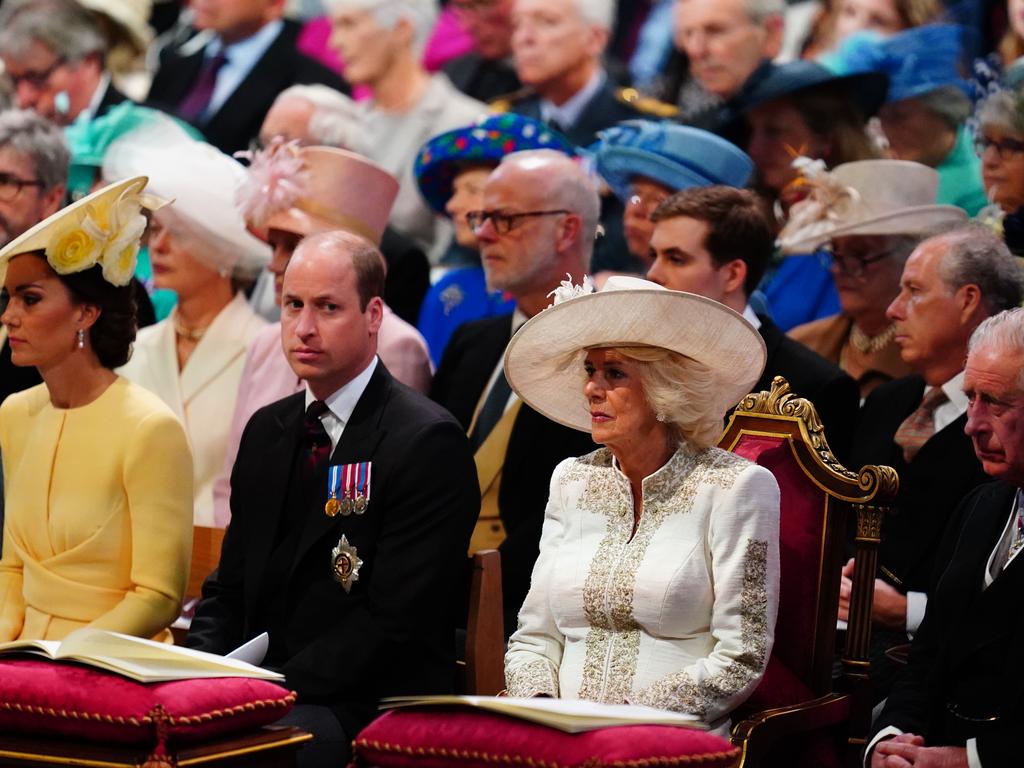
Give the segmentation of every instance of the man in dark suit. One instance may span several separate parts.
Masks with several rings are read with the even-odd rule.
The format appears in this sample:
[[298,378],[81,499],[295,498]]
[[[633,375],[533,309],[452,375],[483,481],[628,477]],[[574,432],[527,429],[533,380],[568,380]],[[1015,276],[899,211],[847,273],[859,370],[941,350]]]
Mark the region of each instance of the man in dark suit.
[[262,122],[278,93],[292,85],[319,83],[344,91],[346,87],[340,76],[296,50],[299,24],[281,18],[286,0],[256,0],[240,3],[223,0],[210,0],[193,6],[196,13],[194,25],[201,33],[176,49],[163,51],[148,97],[150,102],[194,124],[209,142],[227,154],[246,149],[259,134]]
[[109,43],[100,17],[73,0],[8,0],[0,11],[0,53],[7,77],[13,85],[16,105],[20,108],[32,110],[63,127],[83,118],[93,119],[127,98],[111,84],[105,61]]
[[376,340],[382,314],[383,258],[373,246],[353,234],[337,231],[311,236],[299,246],[288,265],[283,285],[282,342],[292,368],[308,389],[258,410],[245,429],[231,478],[231,519],[218,568],[207,581],[188,638],[189,646],[221,654],[266,630],[271,641],[264,665],[280,670],[299,697],[297,708],[283,721],[311,730],[318,738],[299,763],[308,766],[345,765],[351,739],[374,715],[381,696],[449,692],[454,681],[454,599],[479,499],[472,461],[462,429],[443,409],[393,379],[376,357]]
[[726,186],[708,186],[682,190],[665,199],[650,216],[654,224],[650,245],[654,260],[647,274],[647,279],[671,289],[696,293],[718,301],[740,313],[758,329],[767,346],[767,359],[764,372],[752,391],[768,390],[775,375],[786,377],[794,393],[811,401],[821,417],[830,447],[841,460],[845,459],[853,436],[859,405],[859,393],[855,382],[838,367],[788,337],[766,316],[756,314],[748,303],[749,296],[760,280],[772,254],[773,236],[763,205],[753,192]]
[[483,211],[472,213],[489,288],[508,292],[517,302],[516,312],[463,324],[450,339],[434,379],[430,396],[454,414],[469,434],[474,451],[483,498],[481,514],[471,545],[475,549],[498,546],[501,552],[506,636],[516,629],[518,612],[529,586],[531,572],[539,550],[540,535],[552,472],[560,460],[596,449],[589,435],[554,423],[523,404],[509,389],[501,366],[504,350],[513,333],[527,320],[551,304],[548,294],[567,278],[580,284],[587,270],[598,220],[598,196],[585,173],[568,157],[551,149],[509,154],[489,177],[484,187]]
[[459,90],[480,101],[486,102],[517,90],[522,86],[511,62],[512,14],[515,0],[452,0],[451,7],[455,9],[465,29],[473,39],[474,50],[453,59],[444,65],[444,72]]
[[1024,311],[1018,308],[996,315],[979,326],[972,337],[963,380],[968,403],[965,429],[987,476],[998,479],[975,489],[960,503],[940,550],[939,573],[922,625],[913,639],[907,669],[898,679],[877,722],[867,753],[872,767],[940,765],[955,768],[1019,764],[1019,732],[1024,723],[1024,682],[1018,670],[1024,646],[1024,616],[1018,607],[1024,584],[1024,558],[1017,556],[1024,543],[1022,491],[1024,484],[1024,393],[1019,372],[1024,368]]
[[[964,431],[968,402],[963,392],[964,366],[970,334],[985,319],[1024,300],[1024,282],[1019,265],[1003,243],[982,227],[968,226],[924,240],[909,256],[901,277],[900,292],[886,313],[894,323],[902,357],[917,373],[878,386],[865,401],[852,452],[853,467],[879,463],[895,467],[901,482],[893,513],[883,523],[879,560],[882,577],[876,580],[872,612],[875,631],[872,640],[872,681],[877,701],[886,696],[897,669],[885,651],[891,646],[905,644],[918,628],[923,617],[934,569],[942,564],[935,554],[958,501],[987,478]],[[853,569],[852,559],[844,568],[839,617],[846,619]]]

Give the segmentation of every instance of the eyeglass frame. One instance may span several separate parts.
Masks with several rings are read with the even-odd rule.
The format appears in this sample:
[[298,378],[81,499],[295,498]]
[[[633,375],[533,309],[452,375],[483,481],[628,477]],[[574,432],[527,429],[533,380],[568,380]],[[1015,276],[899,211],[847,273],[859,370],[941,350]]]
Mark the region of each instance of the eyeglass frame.
[[[520,221],[527,218],[554,215],[571,215],[576,212],[565,209],[556,209],[510,213],[504,213],[498,210],[477,210],[465,212],[465,220],[474,233],[478,233],[486,221],[490,220],[495,232],[499,235],[507,235],[517,227]],[[499,221],[505,224],[499,225]]]
[[[24,179],[9,173],[0,172],[0,201],[5,202],[12,202],[20,195],[24,187],[30,186],[39,188],[41,190],[45,188],[45,184],[40,179]],[[14,193],[8,196],[4,196],[2,190],[8,187],[15,187]]]
[[[1024,155],[1024,142],[1016,139],[1008,139],[996,140],[988,138],[984,134],[980,134],[975,137],[973,144],[975,153],[978,157],[982,157],[987,149],[991,147],[995,149],[997,158],[1003,162],[1012,157],[1018,157]],[[1007,152],[1009,156],[1003,154]]]
[[[864,277],[869,266],[879,262],[895,254],[897,250],[891,248],[877,254],[867,257],[845,254],[837,254],[832,244],[827,244],[818,249],[819,256],[825,267],[829,268],[834,264],[841,273],[854,279],[860,279]],[[846,264],[851,261],[857,264],[857,268],[853,270],[847,268]]]
[[20,83],[25,82],[37,93],[43,90],[49,86],[49,81],[58,69],[68,64],[68,60],[64,57],[57,57],[55,60],[48,68],[41,72],[30,72],[19,75],[14,75],[7,71],[7,78],[11,83],[13,91],[16,92]]

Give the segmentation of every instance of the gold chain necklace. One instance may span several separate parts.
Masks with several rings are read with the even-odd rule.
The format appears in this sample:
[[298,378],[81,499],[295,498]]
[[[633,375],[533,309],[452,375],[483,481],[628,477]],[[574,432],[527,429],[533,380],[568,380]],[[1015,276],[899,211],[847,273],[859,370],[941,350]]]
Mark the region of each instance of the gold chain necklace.
[[850,342],[853,347],[861,353],[872,353],[880,351],[891,342],[895,334],[895,326],[891,324],[881,333],[875,336],[870,336],[863,331],[854,323],[850,330]]

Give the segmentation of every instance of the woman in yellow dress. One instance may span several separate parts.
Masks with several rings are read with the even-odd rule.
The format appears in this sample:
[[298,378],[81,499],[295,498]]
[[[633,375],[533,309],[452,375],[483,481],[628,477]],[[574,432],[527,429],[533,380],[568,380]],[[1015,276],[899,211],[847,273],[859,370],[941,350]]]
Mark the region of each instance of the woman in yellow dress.
[[192,534],[192,462],[185,434],[174,414],[155,396],[112,372],[128,359],[136,328],[135,308],[129,283],[146,221],[140,208],[158,206],[142,192],[147,180],[142,176],[105,187],[55,214],[0,250],[0,269],[5,268],[2,321],[15,365],[37,367],[45,383],[9,397],[0,408],[0,448],[3,460],[6,515],[0,569],[0,639],[60,639],[84,625],[160,640],[169,638],[168,626],[178,614],[189,568]]

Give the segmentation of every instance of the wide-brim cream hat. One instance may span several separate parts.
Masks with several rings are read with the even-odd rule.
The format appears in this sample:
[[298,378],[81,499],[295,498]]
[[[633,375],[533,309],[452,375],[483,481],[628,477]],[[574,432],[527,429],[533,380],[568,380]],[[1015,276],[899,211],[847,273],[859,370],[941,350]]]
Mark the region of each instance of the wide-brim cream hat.
[[134,53],[141,55],[145,54],[153,39],[153,32],[148,22],[152,9],[152,0],[78,0],[79,4],[89,10],[106,18],[110,25],[113,38],[111,42],[114,47],[123,42],[130,46]]
[[146,220],[140,209],[157,210],[167,202],[145,192],[148,179],[144,176],[135,176],[101,188],[49,216],[0,249],[0,272],[5,272],[9,259],[25,253],[42,252],[55,272],[63,275],[83,271],[99,264],[107,281],[120,287],[129,283],[134,273],[139,245],[146,226]]
[[928,235],[945,227],[963,223],[968,218],[965,211],[953,205],[935,204],[940,178],[935,170],[922,164],[909,161],[880,159],[857,161],[840,165],[830,171],[815,169],[804,173],[803,182],[809,188],[807,197],[791,206],[789,220],[778,236],[777,243],[783,253],[808,253],[835,237],[858,235]]
[[714,405],[723,415],[747,394],[760,377],[766,361],[766,345],[757,330],[742,316],[719,302],[693,294],[669,290],[644,279],[613,275],[600,292],[592,293],[565,282],[555,293],[555,303],[525,323],[510,341],[504,356],[504,372],[511,387],[532,408],[553,421],[580,431],[591,432],[590,408],[583,391],[585,380],[582,364],[575,352],[594,348],[642,346],[663,348],[701,363],[711,369],[715,382]]

